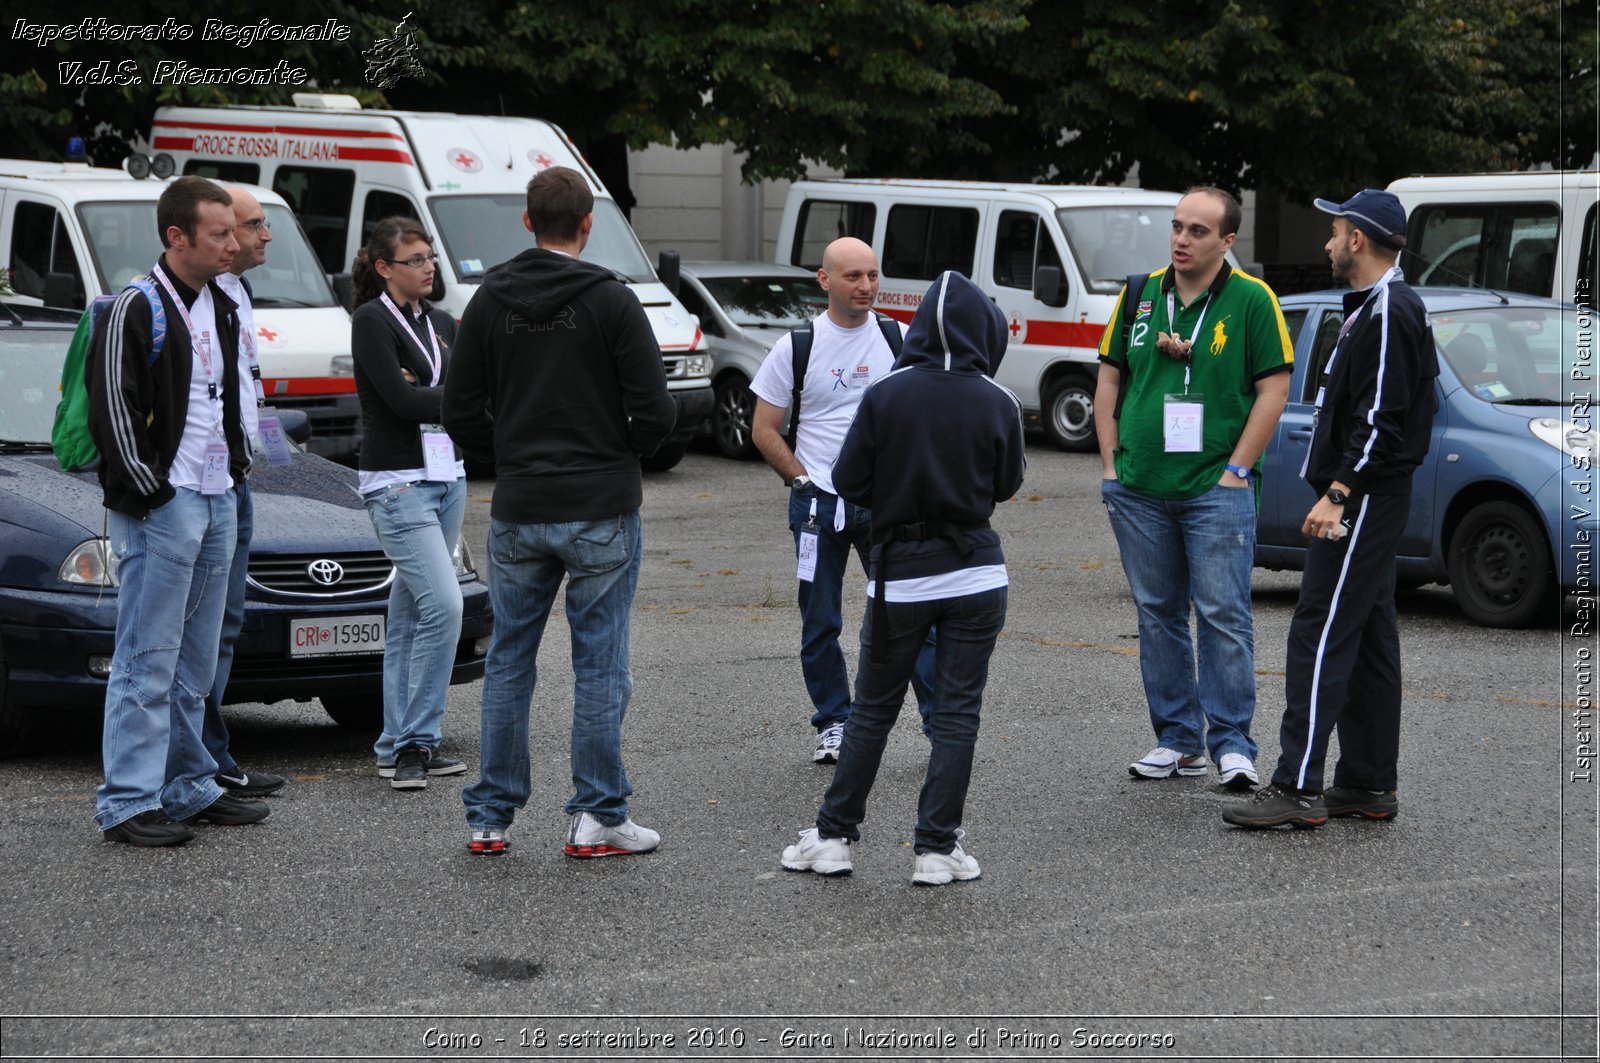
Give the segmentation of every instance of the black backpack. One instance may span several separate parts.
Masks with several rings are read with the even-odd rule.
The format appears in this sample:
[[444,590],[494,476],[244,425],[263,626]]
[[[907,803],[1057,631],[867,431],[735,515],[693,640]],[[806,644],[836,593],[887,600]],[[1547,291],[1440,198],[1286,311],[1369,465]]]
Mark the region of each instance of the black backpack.
[[1122,380],[1113,414],[1114,419],[1119,419],[1125,394],[1128,374],[1128,346],[1132,327],[1136,318],[1139,299],[1151,275],[1146,273],[1128,276],[1126,280],[1126,293],[1124,297],[1120,324],[1124,354],[1123,367],[1121,371]]
[[[801,393],[814,338],[812,325],[808,324],[791,331],[793,379],[790,407],[790,424],[784,440],[792,452],[795,446],[800,418]],[[877,324],[897,361],[903,348],[903,338],[898,322],[888,316],[874,312]]]

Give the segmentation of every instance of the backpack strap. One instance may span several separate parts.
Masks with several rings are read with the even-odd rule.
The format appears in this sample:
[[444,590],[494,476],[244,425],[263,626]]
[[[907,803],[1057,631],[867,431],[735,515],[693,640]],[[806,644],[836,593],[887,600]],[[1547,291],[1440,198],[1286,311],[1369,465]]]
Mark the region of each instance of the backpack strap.
[[152,365],[158,360],[163,350],[167,332],[167,315],[155,281],[146,275],[131,280],[126,287],[138,289],[144,294],[150,306],[152,321],[152,342],[147,364]]
[[1132,328],[1136,318],[1138,303],[1151,274],[1146,273],[1127,276],[1120,325],[1122,342],[1124,353],[1119,391],[1113,415],[1114,419],[1119,419],[1127,387],[1127,381],[1130,373],[1128,346]]
[[813,327],[809,323],[790,332],[792,348],[792,384],[789,427],[785,437],[785,441],[792,453],[795,447],[800,419],[801,395],[814,339]]
[[903,335],[900,329],[898,321],[884,314],[874,312],[879,327],[895,359],[898,360],[903,347]]

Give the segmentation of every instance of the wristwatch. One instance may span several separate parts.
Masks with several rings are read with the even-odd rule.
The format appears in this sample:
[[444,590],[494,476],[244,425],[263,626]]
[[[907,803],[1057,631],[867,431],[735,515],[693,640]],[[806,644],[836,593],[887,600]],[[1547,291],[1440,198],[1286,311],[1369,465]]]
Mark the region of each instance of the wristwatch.
[[1337,488],[1330,488],[1325,493],[1325,497],[1334,504],[1342,506],[1347,503],[1348,497],[1346,492]]
[[794,477],[791,481],[789,486],[792,488],[801,488],[809,486],[812,482],[810,477],[804,474],[801,474]]
[[1252,477],[1252,469],[1244,465],[1227,464],[1225,467],[1226,471],[1241,479],[1248,480]]

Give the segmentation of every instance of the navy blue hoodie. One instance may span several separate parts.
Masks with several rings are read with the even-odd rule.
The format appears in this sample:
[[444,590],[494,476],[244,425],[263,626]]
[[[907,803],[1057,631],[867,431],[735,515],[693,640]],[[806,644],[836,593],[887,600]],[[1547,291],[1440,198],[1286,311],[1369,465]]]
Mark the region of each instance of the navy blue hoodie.
[[1020,402],[987,374],[1004,352],[1007,338],[1005,317],[991,299],[962,274],[945,271],[927,292],[909,327],[896,369],[867,388],[832,472],[838,495],[871,511],[875,541],[898,526],[949,525],[961,531],[972,552],[964,558],[955,540],[942,536],[876,545],[871,556],[874,578],[884,545],[892,549],[889,583],[1004,563],[998,532],[984,526],[997,504],[1012,497],[1022,484],[1026,464]]

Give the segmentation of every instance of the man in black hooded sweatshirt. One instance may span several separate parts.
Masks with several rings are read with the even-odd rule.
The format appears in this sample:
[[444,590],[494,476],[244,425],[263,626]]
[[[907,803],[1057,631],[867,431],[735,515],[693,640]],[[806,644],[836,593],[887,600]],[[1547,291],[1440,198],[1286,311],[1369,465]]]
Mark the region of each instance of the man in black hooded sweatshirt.
[[473,458],[494,463],[496,472],[488,550],[495,629],[486,660],[481,723],[480,779],[464,791],[471,853],[502,854],[515,811],[524,807],[532,791],[527,729],[540,639],[564,575],[575,677],[571,753],[574,792],[565,809],[572,818],[564,851],[575,858],[647,853],[659,844],[659,835],[629,819],[627,798],[633,793],[621,756],[620,728],[633,687],[629,665],[630,610],[641,567],[641,456],[651,454],[673,429],[676,414],[666,384],[658,345],[638,298],[607,269],[578,260],[593,225],[593,194],[584,176],[569,168],[551,166],[529,182],[523,222],[540,244],[490,272],[463,317],[443,400],[443,419],[450,436]]
[[947,271],[929,289],[913,319],[895,370],[868,387],[831,473],[840,497],[874,512],[868,612],[852,713],[845,727],[838,765],[815,824],[781,855],[783,868],[835,876],[852,872],[850,854],[891,728],[900,709],[917,657],[930,630],[936,631],[934,696],[928,720],[931,747],[914,838],[914,884],[931,886],[981,877],[978,862],[961,846],[961,827],[990,656],[1005,619],[1008,579],[998,534],[988,524],[996,504],[1010,498],[1021,485],[1026,464],[1020,403],[989,375],[1005,351],[1007,320],[992,301],[965,276]]

